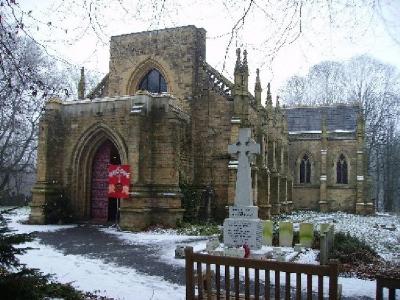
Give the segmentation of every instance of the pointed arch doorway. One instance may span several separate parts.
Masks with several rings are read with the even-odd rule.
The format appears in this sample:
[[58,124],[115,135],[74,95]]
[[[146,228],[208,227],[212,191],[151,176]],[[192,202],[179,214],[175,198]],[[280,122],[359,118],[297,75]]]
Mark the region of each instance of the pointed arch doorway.
[[91,220],[97,223],[101,223],[112,222],[116,220],[118,210],[117,203],[117,199],[113,198],[108,198],[108,168],[109,164],[113,164],[117,165],[121,164],[121,159],[118,151],[114,144],[110,140],[106,140],[98,147],[93,158],[91,176],[90,211]]

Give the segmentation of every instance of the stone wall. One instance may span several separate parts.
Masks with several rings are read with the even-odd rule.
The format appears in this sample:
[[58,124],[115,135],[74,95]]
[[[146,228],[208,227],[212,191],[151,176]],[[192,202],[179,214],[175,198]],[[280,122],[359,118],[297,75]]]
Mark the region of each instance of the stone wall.
[[111,96],[124,95],[133,95],[138,89],[138,85],[147,72],[153,68],[158,69],[164,76],[168,85],[168,93],[172,94],[179,100],[182,107],[188,108],[188,100],[193,99],[199,80],[199,75],[200,59],[205,60],[206,49],[205,48],[205,30],[191,26],[128,34],[112,37],[110,43],[110,56],[108,90],[107,95]]
[[[355,212],[357,182],[357,155],[358,143],[354,133],[348,133],[345,135],[328,137],[325,147],[321,135],[317,133],[294,134],[290,135],[290,147],[289,151],[290,157],[290,167],[293,171],[294,176],[293,201],[295,209],[311,209],[320,210],[321,191],[326,193],[326,199],[328,210],[341,210],[351,212]],[[340,154],[344,154],[348,164],[348,184],[336,184],[336,163]],[[306,154],[310,157],[311,165],[311,183],[300,183],[300,163],[304,154]],[[322,158],[321,151],[326,147],[326,170],[322,174]],[[321,175],[326,175],[326,187],[322,186]]]
[[[109,139],[119,151],[122,164],[129,164],[131,168],[131,183],[132,197],[121,202],[121,226],[130,229],[141,229],[159,220],[153,218],[161,215],[165,216],[165,223],[172,226],[182,217],[181,200],[179,185],[179,172],[190,173],[191,165],[191,148],[187,138],[190,131],[190,119],[188,115],[172,104],[174,99],[168,96],[136,95],[138,96],[110,98],[91,101],[87,100],[71,103],[50,103],[47,107],[45,117],[41,123],[44,132],[38,155],[38,181],[33,193],[33,207],[36,207],[37,221],[32,216],[31,221],[41,222],[39,208],[51,194],[50,187],[65,191],[71,202],[75,218],[86,219],[90,217],[90,189],[91,165],[95,152],[102,143]],[[139,104],[143,107],[134,109]],[[156,210],[158,214],[151,213]],[[57,136],[57,142],[53,141]]]

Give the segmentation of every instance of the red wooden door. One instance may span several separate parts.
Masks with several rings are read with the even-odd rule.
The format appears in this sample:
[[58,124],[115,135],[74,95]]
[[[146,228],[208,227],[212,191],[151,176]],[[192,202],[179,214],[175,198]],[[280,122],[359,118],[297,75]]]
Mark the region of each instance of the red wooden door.
[[108,216],[108,165],[110,164],[111,142],[107,141],[101,145],[97,151],[94,157],[92,167],[91,194],[91,218],[97,221],[102,222],[107,222]]

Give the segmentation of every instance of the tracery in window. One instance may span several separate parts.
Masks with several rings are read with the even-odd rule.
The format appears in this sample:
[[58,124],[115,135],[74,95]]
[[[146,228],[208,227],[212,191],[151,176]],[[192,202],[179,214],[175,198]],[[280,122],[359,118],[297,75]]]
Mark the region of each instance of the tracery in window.
[[152,93],[160,93],[167,92],[167,85],[165,80],[161,73],[157,70],[156,69],[152,69],[144,76],[139,85],[139,90],[144,90],[148,91]]
[[302,159],[302,160],[300,164],[300,183],[310,183],[311,181],[311,163],[308,155],[306,154],[305,154]]
[[341,154],[337,162],[337,183],[340,184],[348,184],[348,167],[346,159],[344,155],[342,154]]

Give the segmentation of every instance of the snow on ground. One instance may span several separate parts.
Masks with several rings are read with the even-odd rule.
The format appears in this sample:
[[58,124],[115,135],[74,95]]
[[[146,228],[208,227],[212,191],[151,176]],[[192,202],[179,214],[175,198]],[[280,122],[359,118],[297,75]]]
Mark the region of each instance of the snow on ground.
[[321,213],[309,211],[302,211],[298,212],[295,212],[289,215],[285,216],[283,220],[293,221],[294,223],[307,222],[317,225],[323,223],[334,223],[335,231],[348,232],[353,236],[365,241],[368,244],[383,258],[388,261],[395,261],[400,262],[400,216],[385,214],[378,214],[371,216],[364,216],[340,212],[332,213]]
[[[12,230],[19,232],[17,233],[22,233],[43,232],[50,232],[59,230],[64,229],[76,227],[76,225],[35,225],[21,224],[27,221],[30,211],[30,207],[23,207],[12,211],[4,216],[8,223],[8,227]],[[3,206],[0,210],[0,212],[5,209]]]
[[[35,248],[19,258],[30,267],[39,268],[42,272],[55,274],[55,279],[61,282],[70,282],[79,289],[91,292],[98,290],[99,294],[120,299],[131,299],[140,294],[140,299],[185,299],[185,287],[170,283],[159,277],[146,275],[139,273],[133,269],[104,263],[100,260],[77,255],[65,255],[61,252],[51,247],[40,244],[37,240],[24,245]],[[398,218],[386,215],[380,215],[373,217],[364,217],[340,213],[330,214],[319,214],[308,212],[292,214],[289,218],[295,222],[305,221],[315,223],[334,222],[336,230],[349,231],[353,234],[362,238],[378,249],[382,256],[390,257],[394,256],[387,244],[394,243],[398,237],[400,225]],[[161,260],[169,264],[184,266],[184,260],[174,258],[175,245],[193,245],[195,252],[205,249],[206,238],[183,235],[178,235],[176,231],[170,230],[159,232],[143,232],[139,233],[123,232],[110,228],[98,228],[106,232],[117,236],[126,243],[149,245],[159,250],[157,259]],[[343,296],[361,297],[365,296],[373,298],[375,294],[376,282],[372,281],[350,278],[340,278],[339,282],[343,288]],[[60,230],[72,226],[42,225],[26,225],[19,223],[27,219],[29,212],[29,208],[23,208],[8,216],[10,228],[19,232],[46,231]],[[315,263],[316,251],[306,251],[298,256],[296,261],[304,263]],[[383,225],[390,228],[395,227],[394,231],[383,229]],[[384,241],[380,246],[379,234]],[[280,281],[284,283],[284,276]]]
[[206,240],[210,237],[198,236],[179,235],[174,229],[155,231],[133,233],[135,232],[118,231],[114,228],[101,228],[100,230],[107,233],[115,235],[126,243],[142,245],[152,245],[152,247],[160,249],[158,259],[172,265],[185,266],[185,261],[182,259],[175,259],[175,250],[177,245],[193,246],[194,251],[200,251],[206,248]]
[[46,273],[55,274],[54,280],[64,283],[70,283],[79,290],[91,292],[97,291],[99,295],[107,296],[116,299],[157,299],[162,300],[181,299],[185,299],[185,287],[170,283],[157,276],[151,276],[138,273],[134,269],[117,266],[109,263],[105,264],[101,260],[93,259],[77,255],[65,255],[51,247],[40,244],[36,241],[24,245],[36,249],[28,251],[27,254],[20,256],[20,261],[32,268],[37,268]]
[[296,260],[297,263],[312,264],[319,264],[319,262],[317,260],[317,256],[319,252],[312,249],[306,249],[304,252],[300,253],[299,257]]
[[[66,255],[52,247],[41,244],[35,240],[24,244],[20,247],[29,247],[34,248],[23,255],[19,256],[20,261],[29,267],[39,269],[45,273],[54,274],[54,279],[62,283],[72,283],[72,285],[80,290],[90,292],[98,291],[98,294],[119,299],[157,299],[162,300],[181,299],[185,299],[185,287],[167,282],[162,277],[145,275],[137,272],[133,269],[117,266],[109,263],[105,264],[101,260],[93,259],[77,255]],[[19,233],[28,233],[36,231],[55,231],[76,226],[74,225],[27,225],[19,223],[26,221],[30,212],[29,208],[20,208],[5,216],[8,221],[9,228]],[[164,240],[169,239],[168,235],[164,235]],[[149,241],[153,239],[148,238]]]
[[[162,232],[146,232],[142,233],[120,232],[113,228],[102,229],[108,233],[113,234],[124,240],[125,242],[135,244],[149,244],[161,246],[159,253],[159,259],[171,265],[179,265],[184,267],[185,263],[185,259],[174,259],[174,253],[176,245],[188,245],[194,247],[194,251],[200,251],[206,249],[206,237],[198,237],[182,235],[178,235],[175,230],[169,230]],[[347,278],[339,277],[339,282],[342,286],[342,296],[351,297],[375,297],[376,281],[364,280],[353,278]],[[318,251],[308,249],[301,253],[295,262],[302,263],[318,264],[316,258]],[[317,293],[317,276],[313,276],[313,283],[314,281],[313,291]],[[255,253],[267,252],[273,248],[264,246],[261,251],[252,251]],[[302,276],[302,286],[304,290],[307,285],[307,280],[306,276]],[[280,273],[280,281],[283,285],[285,281],[285,273]],[[285,247],[281,247],[283,252],[288,251],[287,257],[291,256],[289,248]],[[295,277],[291,276],[291,282],[292,286],[296,286]],[[328,281],[324,279],[324,284],[325,290],[328,290]],[[240,269],[240,277],[244,280],[244,270]],[[275,276],[271,273],[271,284],[275,283]],[[224,267],[220,271],[221,276],[225,276]],[[254,280],[254,274],[250,272],[250,278]],[[230,274],[234,274],[234,269],[230,268]],[[263,275],[260,274],[260,280],[263,281]],[[210,268],[215,271],[215,265]],[[198,241],[191,241],[196,238]]]

